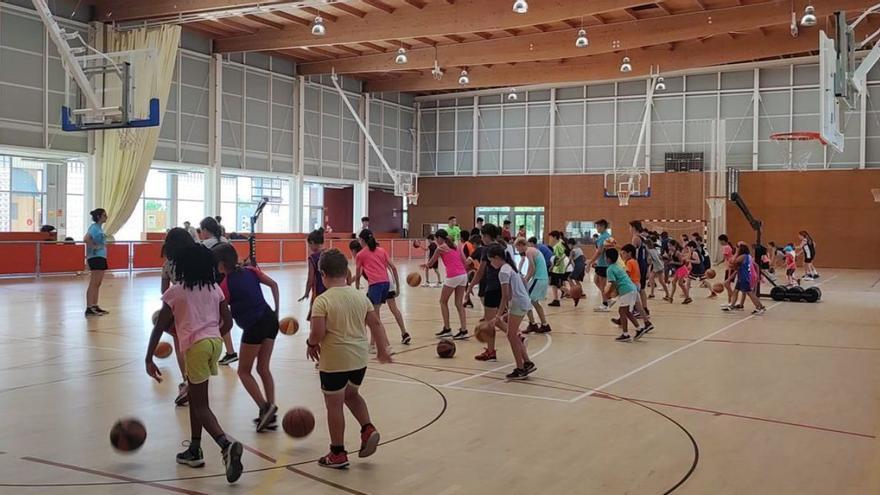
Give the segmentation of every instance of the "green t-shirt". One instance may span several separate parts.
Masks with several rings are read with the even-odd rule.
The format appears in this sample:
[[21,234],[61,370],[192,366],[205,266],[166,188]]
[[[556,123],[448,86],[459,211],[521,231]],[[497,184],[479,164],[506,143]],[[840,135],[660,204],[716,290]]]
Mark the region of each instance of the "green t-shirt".
[[449,236],[451,240],[455,243],[462,241],[461,237],[461,231],[460,227],[456,225],[457,226],[450,226],[446,229]]
[[373,306],[365,294],[352,287],[336,287],[328,289],[314,300],[312,311],[312,318],[326,318],[326,333],[321,343],[321,358],[319,362],[319,371],[330,372],[352,371],[366,367],[368,359],[368,343],[365,321],[367,313],[373,310]]
[[[597,249],[601,251],[604,247],[605,241],[611,237],[609,232],[605,231],[600,234],[596,241]],[[596,261],[596,267],[605,267],[609,265],[603,253],[601,253]]]
[[636,288],[632,281],[626,272],[618,263],[607,266],[607,281],[614,284],[616,287],[619,295],[627,294],[636,290]]
[[554,255],[553,265],[551,271],[557,274],[564,274],[566,266],[565,259],[566,258],[565,249],[562,242],[558,242],[553,248],[553,257]]

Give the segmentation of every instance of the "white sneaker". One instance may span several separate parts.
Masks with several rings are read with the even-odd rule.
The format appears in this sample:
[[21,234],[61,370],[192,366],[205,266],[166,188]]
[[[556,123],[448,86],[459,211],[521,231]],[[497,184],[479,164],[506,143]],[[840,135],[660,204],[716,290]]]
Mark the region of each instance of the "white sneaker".
[[608,312],[610,311],[610,307],[605,305],[599,305],[595,307],[592,309],[596,312]]
[[609,309],[614,306],[617,302],[617,299],[615,298],[613,299],[609,299],[607,302],[607,308],[609,308]]
[[375,345],[376,344],[371,344],[369,348],[369,354],[373,355],[377,354],[377,349]]
[[422,288],[427,288],[431,287],[431,285],[427,283],[423,283],[419,286]]

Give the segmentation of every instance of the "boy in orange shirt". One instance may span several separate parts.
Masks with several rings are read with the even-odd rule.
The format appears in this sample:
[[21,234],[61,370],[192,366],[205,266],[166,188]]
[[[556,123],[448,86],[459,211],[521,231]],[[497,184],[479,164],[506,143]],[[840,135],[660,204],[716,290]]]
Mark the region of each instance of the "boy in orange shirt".
[[[627,275],[634,284],[636,288],[640,288],[641,274],[639,266],[636,260],[636,247],[632,244],[626,244],[621,248],[620,253],[621,258],[624,262]],[[644,309],[641,303],[641,298],[637,296],[634,308],[634,314],[639,315],[644,315],[644,320],[646,332],[650,332],[654,328],[649,319],[649,315]],[[612,318],[612,322],[619,325],[621,320],[617,318]]]

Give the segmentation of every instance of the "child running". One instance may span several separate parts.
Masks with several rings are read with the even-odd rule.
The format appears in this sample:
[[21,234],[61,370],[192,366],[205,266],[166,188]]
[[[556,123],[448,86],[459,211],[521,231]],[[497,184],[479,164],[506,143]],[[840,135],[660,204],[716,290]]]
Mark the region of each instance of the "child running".
[[[275,342],[279,329],[278,310],[280,302],[278,284],[271,278],[255,266],[243,266],[239,264],[238,255],[234,247],[228,244],[216,247],[214,254],[218,261],[218,270],[225,276],[220,285],[235,322],[243,331],[240,346],[240,358],[237,373],[244,387],[258,407],[258,415],[255,420],[257,432],[277,428],[274,379],[270,369],[270,362]],[[267,304],[263,296],[261,285],[269,287],[273,295],[274,310]],[[252,374],[252,368],[255,362],[263,387],[263,392]]]
[[805,275],[803,278],[806,280],[815,280],[821,277],[813,264],[816,253],[815,243],[810,234],[807,231],[803,230],[799,232],[800,244],[799,250],[803,253],[804,257]]
[[[639,298],[636,286],[618,263],[619,255],[617,249],[609,248],[604,251],[607,259],[607,279],[609,287],[607,288],[605,297],[608,298],[613,287],[618,292],[619,311],[619,324],[622,333],[614,339],[619,342],[632,342],[639,339],[648,331],[653,328],[642,314],[645,325],[644,329],[639,329],[636,317],[634,317],[632,311],[636,306]],[[635,326],[635,335],[631,336],[628,331],[629,321]],[[637,265],[634,266],[637,271]]]
[[[631,244],[625,244],[618,253],[619,257],[624,263],[626,273],[639,293],[636,298],[636,301],[630,311],[635,318],[641,317],[645,324],[645,333],[649,332],[655,328],[649,320],[649,311],[642,305],[641,298],[641,294],[638,289],[641,285],[641,271],[638,263],[636,259],[637,248]],[[611,321],[617,325],[621,325],[621,318],[612,318]]]
[[550,274],[550,283],[552,290],[553,300],[547,305],[553,307],[560,307],[560,296],[564,294],[564,286],[567,278],[566,274],[567,258],[569,253],[569,249],[565,242],[564,236],[561,232],[553,230],[548,234],[553,241],[553,262]]
[[170,328],[173,320],[185,359],[188,387],[191,439],[186,450],[177,455],[177,463],[201,468],[205,462],[200,444],[203,427],[221,448],[227,481],[232,484],[239,479],[243,469],[241,458],[243,450],[242,444],[227,437],[209,406],[208,391],[209,376],[218,374],[218,360],[223,348],[222,335],[228,334],[232,326],[232,318],[221,289],[216,285],[214,257],[209,249],[201,245],[192,245],[175,252],[171,259],[174,265],[175,281],[162,296],[163,305],[149,340],[145,361],[146,374],[161,383],[161,373],[153,360],[154,353],[163,332]]
[[323,246],[325,241],[323,227],[313,231],[308,235],[307,242],[310,253],[307,259],[308,263],[308,277],[304,295],[297,301],[300,302],[310,298],[309,311],[306,319],[310,322],[311,316],[311,309],[315,299],[326,290],[319,272],[319,263],[320,257],[323,252]]
[[[427,259],[425,265],[423,265],[425,272],[425,281],[420,286],[424,288],[433,287],[439,287],[442,282],[439,270],[439,263],[435,260],[432,264],[429,260],[433,259],[438,246],[436,240],[435,234],[430,234],[427,236],[428,246],[426,252]],[[430,283],[430,271],[433,270],[436,275],[437,281],[436,285]]]
[[[439,338],[446,338],[451,337],[456,340],[468,339],[468,333],[466,319],[466,313],[463,303],[464,295],[468,282],[468,275],[465,266],[465,258],[463,252],[457,248],[450,235],[444,228],[437,231],[436,236],[440,243],[437,250],[427,264],[436,263],[438,259],[442,260],[446,273],[440,298],[440,306],[443,323],[443,329],[434,335]],[[454,304],[459,316],[460,329],[454,336],[450,326],[450,316],[448,306],[449,298],[454,295]]]
[[649,239],[649,245],[648,249],[650,272],[650,280],[649,278],[650,292],[647,298],[654,298],[656,286],[659,282],[665,293],[664,299],[669,298],[669,291],[665,279],[665,269],[660,250],[659,240],[656,235],[652,235]]
[[766,310],[755,293],[755,268],[749,247],[743,243],[738,246],[737,256],[734,260],[734,266],[728,282],[732,284],[735,277],[736,281],[734,296],[734,303],[739,295],[742,298],[738,304],[732,304],[721,308],[725,311],[730,311],[738,309],[743,309],[746,296],[748,296],[756,308],[752,313],[754,315],[762,315]]
[[[492,321],[493,325],[506,333],[516,364],[515,370],[505,376],[509,380],[522,380],[537,369],[534,363],[530,361],[525,344],[525,339],[519,334],[519,327],[525,314],[531,307],[531,301],[520,273],[507,262],[508,255],[500,244],[494,244],[488,248],[489,263],[497,270],[502,292],[501,302],[498,311]],[[497,315],[506,313],[506,321],[500,319]]]
[[608,230],[609,224],[606,219],[601,219],[596,222],[596,228],[599,235],[596,241],[596,251],[590,261],[590,266],[595,268],[595,275],[594,282],[603,298],[602,303],[594,308],[594,311],[603,312],[608,312],[613,304],[612,300],[605,295],[610,295],[610,291],[606,290],[607,281],[606,274],[608,266],[607,258],[604,253],[605,247],[605,243],[611,236]]
[[[505,251],[506,261],[513,269],[515,265],[507,250],[507,245],[500,240],[501,230],[492,223],[486,223],[482,229],[482,240],[484,245],[481,250],[481,261],[479,269],[467,288],[467,292],[471,292],[474,286],[479,286],[478,295],[482,298],[484,310],[483,321],[492,321],[496,316],[501,303],[502,290],[499,278],[499,269],[494,267],[490,262],[488,255],[489,249],[494,245],[498,245]],[[487,346],[482,353],[474,357],[479,361],[497,361],[494,332],[489,335]]]
[[787,246],[784,251],[784,259],[786,270],[787,282],[789,286],[799,285],[799,280],[796,279],[794,275],[797,269],[796,259],[795,255],[795,251],[793,247]]
[[721,307],[735,305],[734,291],[730,282],[732,274],[734,270],[735,249],[731,244],[727,235],[725,234],[718,235],[718,240],[721,246],[722,258],[721,262],[724,266],[724,277],[723,282],[728,298],[728,302]]
[[[193,246],[195,242],[191,235],[185,229],[177,228],[172,228],[167,234],[161,250],[161,255],[164,259],[161,275],[160,289],[163,294],[176,279],[172,258],[183,249]],[[188,400],[185,362],[184,355],[180,348],[180,343],[173,322],[166,331],[172,336],[174,352],[183,381],[178,386],[178,394],[174,401],[177,406],[183,406],[187,404]]]
[[[389,283],[390,284],[388,294],[385,302],[393,316],[401,332],[401,343],[404,345],[411,345],[411,336],[406,329],[406,325],[401,312],[395,300],[399,294],[399,290],[395,283],[395,279],[389,269],[388,273]],[[356,256],[363,248],[358,240],[352,240],[349,245],[352,256]],[[350,286],[354,281],[354,277],[349,270],[348,277]],[[362,278],[369,283],[366,273],[362,273]]]
[[[338,249],[328,249],[321,257],[319,267],[327,290],[315,299],[309,336],[307,340],[307,357],[319,363],[320,382],[325,402],[330,440],[330,452],[317,461],[320,466],[339,469],[346,468],[349,464],[344,444],[345,418],[343,405],[347,407],[360,425],[361,443],[358,455],[362,458],[372,455],[376,450],[380,440],[379,432],[372,423],[366,401],[358,392],[366,373],[368,358],[368,343],[364,329],[365,325],[369,328],[373,341],[377,343],[379,363],[391,363],[386,334],[374,302],[355,289],[348,285],[348,261]],[[378,276],[378,271],[371,268],[371,275]],[[371,252],[375,253],[378,248],[374,246]],[[358,272],[362,269],[359,263]]]
[[[520,256],[520,262],[517,272],[522,274],[522,266],[527,259],[529,265],[524,280],[532,306],[538,315],[541,325],[537,325],[534,320],[533,311],[529,310],[527,314],[529,323],[524,333],[549,333],[551,329],[547,322],[541,302],[545,299],[549,283],[549,276],[545,259],[535,247],[529,246],[525,238],[519,236],[513,245]],[[578,301],[574,301],[576,306]]]
[[[586,272],[586,258],[581,248],[577,245],[577,241],[574,239],[567,239],[570,254],[569,257],[569,262],[572,268],[569,278],[569,283],[572,287],[576,287],[583,290],[582,284],[585,278]],[[577,308],[580,299],[579,298],[574,300],[574,304]]]

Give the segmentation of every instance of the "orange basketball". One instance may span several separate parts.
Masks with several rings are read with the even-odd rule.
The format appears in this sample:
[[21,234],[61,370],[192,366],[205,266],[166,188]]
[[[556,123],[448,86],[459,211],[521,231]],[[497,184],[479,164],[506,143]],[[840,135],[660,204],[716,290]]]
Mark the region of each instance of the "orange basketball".
[[474,333],[476,338],[479,342],[484,343],[488,342],[495,330],[492,324],[484,321],[478,324],[475,328]]
[[452,358],[455,354],[456,348],[455,343],[451,340],[447,339],[443,339],[438,342],[436,349],[438,356],[442,358]]
[[279,321],[279,329],[283,334],[288,335],[293,335],[297,332],[299,328],[299,324],[296,318],[290,317],[285,317]]
[[718,294],[723,293],[725,289],[723,284],[721,283],[716,283],[712,285],[712,290],[713,292]]
[[293,438],[302,438],[307,436],[313,431],[315,424],[315,419],[313,415],[308,409],[301,407],[296,407],[287,411],[283,417],[282,426],[285,432]]
[[132,418],[124,418],[117,421],[111,429],[110,436],[111,445],[118,451],[123,452],[131,452],[140,448],[145,441],[147,433],[144,425],[138,419]]
[[155,348],[154,355],[159,358],[162,359],[168,358],[171,355],[173,350],[172,345],[167,342],[160,341]]
[[412,242],[413,248],[420,248],[421,246],[421,244],[419,240],[413,240],[413,244]]
[[706,277],[709,279],[713,279],[716,277],[716,273],[715,270],[711,269],[708,269],[705,273]]
[[407,275],[406,280],[407,284],[411,287],[416,287],[420,285],[422,280],[420,274],[416,273],[409,273],[411,274]]
[[583,297],[583,291],[581,287],[574,285],[570,289],[569,293],[570,297],[575,301],[577,301]]

